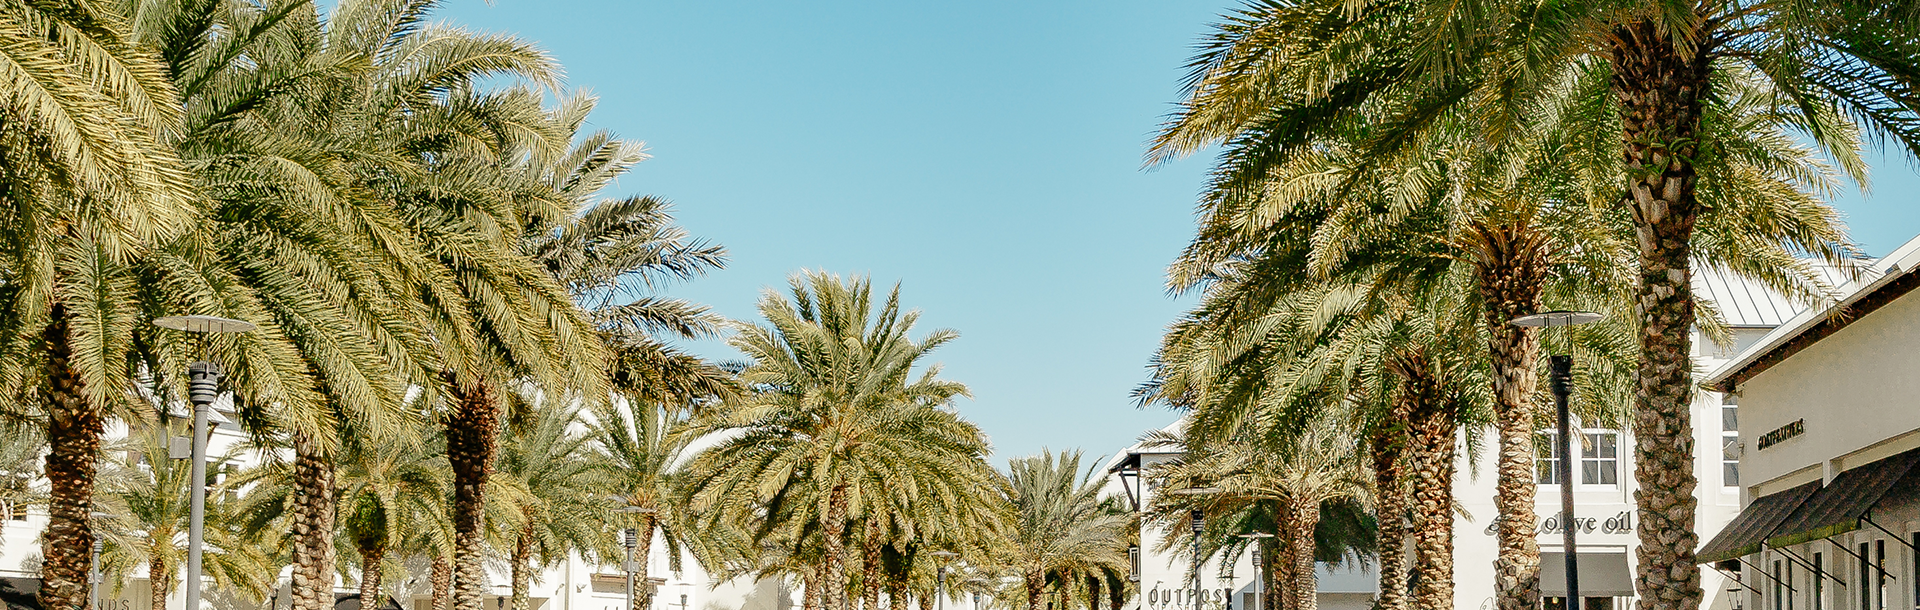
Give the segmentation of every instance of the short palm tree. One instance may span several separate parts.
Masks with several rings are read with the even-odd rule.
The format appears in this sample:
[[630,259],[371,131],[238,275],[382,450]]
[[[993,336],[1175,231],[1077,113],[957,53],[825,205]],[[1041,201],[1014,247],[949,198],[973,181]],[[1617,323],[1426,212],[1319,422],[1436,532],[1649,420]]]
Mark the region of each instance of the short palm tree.
[[690,510],[737,524],[757,543],[778,536],[791,544],[819,536],[821,553],[818,576],[821,606],[829,610],[847,609],[849,520],[890,502],[892,494],[916,494],[931,498],[951,498],[976,492],[993,474],[983,459],[988,447],[979,429],[942,408],[967,392],[963,384],[939,379],[937,364],[913,376],[925,356],[957,335],[951,331],[936,331],[917,341],[909,337],[919,314],[900,310],[897,287],[876,311],[868,280],[807,271],[791,279],[790,301],[770,292],[758,304],[770,327],[743,325],[730,343],[753,360],[740,376],[751,392],[696,416],[682,434],[722,439],[690,461],[685,476]]
[[601,526],[610,507],[606,497],[608,482],[592,448],[593,437],[575,431],[583,422],[578,409],[548,401],[536,403],[530,399],[516,410],[524,415],[522,422],[508,423],[508,432],[496,468],[495,481],[519,488],[513,498],[505,498],[513,518],[501,524],[510,542],[505,554],[510,565],[512,607],[516,610],[530,610],[529,589],[534,572],[562,561],[577,553],[589,559],[615,557],[614,541]]
[[998,561],[1020,579],[1026,610],[1043,610],[1048,579],[1063,583],[1079,583],[1082,577],[1100,572],[1104,568],[1130,570],[1125,537],[1131,515],[1108,510],[1101,496],[1101,482],[1080,466],[1080,452],[1055,454],[1044,450],[1040,455],[1014,459],[1010,463],[1004,499],[1011,515],[1006,532],[1005,556]]
[[[636,530],[636,557],[640,557],[636,578],[639,583],[648,583],[647,561],[656,532],[666,545],[672,569],[677,569],[684,549],[701,549],[702,545],[683,524],[690,522],[676,499],[680,483],[676,471],[679,461],[688,456],[689,437],[672,433],[685,420],[663,405],[645,401],[639,396],[627,395],[625,400],[608,402],[596,407],[590,433],[599,454],[598,463],[605,490],[619,498],[617,524]],[[651,586],[636,586],[634,608],[650,608],[654,592]]]
[[388,566],[405,560],[405,544],[409,538],[450,538],[445,501],[450,493],[446,464],[440,448],[427,439],[376,447],[369,439],[348,437],[336,455],[336,494],[339,504],[339,535],[345,544],[338,545],[356,552],[359,566],[358,589],[363,603],[372,604],[379,599]]
[[[145,564],[151,595],[151,610],[167,610],[167,598],[177,582],[187,554],[186,538],[190,517],[188,491],[192,485],[190,461],[168,458],[172,439],[191,435],[186,424],[177,420],[168,424],[154,423],[134,430],[113,448],[102,476],[104,517],[100,519],[104,541],[101,571],[124,579],[139,564]],[[260,550],[267,545],[249,535],[234,510],[240,503],[226,492],[237,491],[230,481],[223,481],[208,493],[205,536],[209,551],[203,557],[204,569],[219,587],[263,599],[271,584],[267,579],[269,558]],[[209,474],[227,470],[228,459],[214,459],[208,466]]]

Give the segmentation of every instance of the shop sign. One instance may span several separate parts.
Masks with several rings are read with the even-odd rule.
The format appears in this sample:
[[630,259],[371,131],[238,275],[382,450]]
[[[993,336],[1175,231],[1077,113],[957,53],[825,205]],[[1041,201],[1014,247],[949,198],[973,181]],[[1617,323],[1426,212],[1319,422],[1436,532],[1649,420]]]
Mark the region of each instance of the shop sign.
[[[1147,591],[1148,606],[1155,608],[1188,608],[1193,607],[1195,591],[1192,587],[1176,588],[1165,588],[1157,585]],[[1216,605],[1226,603],[1231,597],[1231,590],[1226,588],[1202,589],[1198,593],[1202,603]]]
[[[1608,518],[1576,516],[1571,522],[1574,533],[1589,534],[1597,532],[1605,534],[1624,534],[1633,532],[1633,511],[1623,510]],[[1557,512],[1548,516],[1536,518],[1536,535],[1558,534],[1563,532],[1561,515]],[[1491,536],[1496,534],[1500,519],[1497,517],[1484,529],[1483,534]]]
[[1759,450],[1764,450],[1778,443],[1804,434],[1804,418],[1795,421],[1760,436],[1756,444]]

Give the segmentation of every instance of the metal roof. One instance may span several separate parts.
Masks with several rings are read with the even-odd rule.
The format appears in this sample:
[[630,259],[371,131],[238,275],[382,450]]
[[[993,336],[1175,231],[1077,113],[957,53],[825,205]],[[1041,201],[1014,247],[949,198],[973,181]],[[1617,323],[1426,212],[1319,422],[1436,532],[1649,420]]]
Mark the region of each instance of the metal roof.
[[1805,502],[1766,541],[1769,546],[1777,548],[1819,539],[1862,528],[1861,521],[1891,490],[1920,486],[1920,481],[1912,480],[1916,464],[1920,464],[1920,449],[1914,449],[1897,455],[1844,471],[1834,481]]
[[1809,498],[1821,489],[1821,482],[1816,481],[1755,499],[1697,553],[1697,561],[1701,563],[1714,563],[1740,557],[1758,552],[1765,541]]
[[1746,371],[1751,367],[1764,368],[1770,364],[1761,361],[1796,338],[1831,318],[1836,322],[1835,329],[1851,322],[1855,316],[1836,316],[1849,306],[1866,298],[1914,270],[1915,266],[1920,264],[1920,237],[1916,237],[1900,247],[1886,257],[1873,262],[1858,282],[1836,283],[1840,296],[1838,302],[1798,312],[1779,325],[1771,332],[1708,375],[1702,384],[1725,391],[1733,389],[1728,387],[1737,375],[1751,376],[1759,371]]
[[[1809,309],[1811,304],[1797,302],[1755,281],[1722,269],[1698,268],[1692,277],[1696,299],[1710,302],[1720,313],[1728,325],[1738,327],[1774,327],[1782,325],[1795,316]],[[1845,270],[1831,265],[1815,263],[1814,268],[1828,286],[1840,289],[1851,283]],[[1862,270],[1872,276],[1874,272],[1862,263]]]

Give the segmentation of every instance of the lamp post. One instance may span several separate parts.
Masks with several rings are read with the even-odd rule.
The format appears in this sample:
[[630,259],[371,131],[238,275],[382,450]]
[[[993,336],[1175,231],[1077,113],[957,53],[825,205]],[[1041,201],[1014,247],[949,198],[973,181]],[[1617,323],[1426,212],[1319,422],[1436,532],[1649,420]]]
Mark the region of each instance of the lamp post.
[[[190,511],[185,610],[198,610],[200,604],[206,483],[205,463],[209,438],[208,421],[211,405],[217,397],[223,373],[218,364],[201,359],[189,365],[189,397],[193,411],[193,433],[190,472]],[[152,323],[163,328],[199,334],[220,333],[242,333],[258,328],[255,324],[245,321],[202,315],[157,317]]]
[[944,580],[948,562],[953,558],[958,556],[958,553],[944,550],[929,553],[941,561],[936,571],[937,576],[935,593],[938,606],[938,610],[944,610],[944,601],[945,597],[944,586]]
[[[91,558],[89,580],[90,585],[89,596],[89,610],[99,610],[99,598],[101,585],[104,581],[104,575],[100,568],[99,557],[104,547],[104,539],[96,535],[91,547]],[[95,511],[89,514],[95,522],[113,517],[110,513]]]
[[1250,532],[1236,535],[1247,540],[1252,547],[1252,564],[1255,570],[1254,577],[1254,585],[1255,605],[1249,605],[1245,610],[1264,610],[1264,600],[1262,587],[1265,577],[1262,560],[1262,547],[1263,539],[1275,538],[1275,535],[1263,532]]
[[[1193,586],[1192,592],[1193,610],[1202,610],[1202,580],[1201,573],[1203,560],[1202,556],[1201,537],[1204,527],[1204,513],[1199,509],[1193,509],[1190,514],[1193,556],[1192,560]],[[1221,493],[1221,489],[1210,487],[1176,489],[1168,493],[1172,495],[1190,497],[1210,496]]]
[[[1561,454],[1557,467],[1562,508],[1560,522],[1563,538],[1567,595],[1566,610],[1580,610],[1583,606],[1579,593],[1576,535],[1572,524],[1574,517],[1573,480],[1573,439],[1570,423],[1571,367],[1572,359],[1571,355],[1552,355],[1551,360],[1550,385],[1555,399],[1557,412],[1558,448]],[[1514,318],[1510,323],[1516,326],[1531,328],[1561,328],[1594,322],[1603,318],[1602,313],[1556,310]]]

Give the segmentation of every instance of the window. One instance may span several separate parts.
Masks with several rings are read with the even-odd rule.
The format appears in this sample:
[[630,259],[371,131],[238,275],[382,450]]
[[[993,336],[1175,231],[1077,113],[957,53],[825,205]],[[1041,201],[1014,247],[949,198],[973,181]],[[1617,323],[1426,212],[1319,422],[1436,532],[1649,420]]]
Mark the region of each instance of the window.
[[1777,559],[1772,562],[1772,610],[1788,610],[1787,599],[1787,592],[1784,577],[1782,560]]
[[1886,540],[1882,539],[1874,541],[1875,547],[1875,578],[1872,582],[1875,595],[1875,610],[1886,610],[1890,591],[1888,585],[1888,576],[1886,570]]
[[1825,571],[1822,553],[1816,552],[1811,555],[1811,565],[1812,589],[1810,606],[1814,610],[1825,610],[1824,597],[1824,589]]
[[1858,546],[1858,553],[1856,557],[1858,564],[1857,579],[1860,602],[1859,606],[1860,610],[1875,610],[1872,605],[1872,588],[1871,584],[1873,575],[1870,559],[1870,544],[1862,541]]
[[1585,442],[1582,452],[1582,472],[1581,483],[1589,485],[1616,485],[1618,472],[1618,435],[1613,433],[1584,433]]
[[1565,451],[1564,445],[1558,441],[1558,433],[1550,431],[1539,434],[1539,445],[1536,450],[1537,483],[1544,485],[1559,485],[1559,461]]
[[1722,394],[1722,402],[1723,486],[1736,487],[1740,485],[1739,472],[1739,462],[1741,451],[1737,414],[1737,397],[1730,394]]

